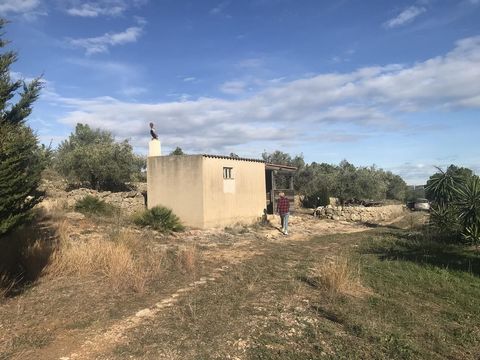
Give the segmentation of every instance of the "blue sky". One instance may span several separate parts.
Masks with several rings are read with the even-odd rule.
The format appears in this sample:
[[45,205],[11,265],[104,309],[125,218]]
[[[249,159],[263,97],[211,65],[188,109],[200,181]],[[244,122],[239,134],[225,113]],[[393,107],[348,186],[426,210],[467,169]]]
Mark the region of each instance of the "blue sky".
[[258,159],[263,151],[282,150],[293,155],[303,153],[306,162],[339,163],[343,158],[358,166],[376,165],[400,175],[410,184],[422,184],[435,170],[434,166],[444,167],[452,163],[480,171],[480,0],[419,0],[415,1],[353,0],[320,1],[316,0],[190,0],[104,0],[88,1],[66,0],[0,0],[0,16],[11,20],[3,37],[12,41],[8,48],[18,52],[19,60],[11,69],[13,77],[27,79],[42,75],[46,85],[29,121],[43,143],[56,145],[70,134],[78,122],[111,131],[118,139],[128,139],[139,153],[145,153],[149,141],[148,122],[155,122],[165,153],[178,146],[188,153],[237,154]]

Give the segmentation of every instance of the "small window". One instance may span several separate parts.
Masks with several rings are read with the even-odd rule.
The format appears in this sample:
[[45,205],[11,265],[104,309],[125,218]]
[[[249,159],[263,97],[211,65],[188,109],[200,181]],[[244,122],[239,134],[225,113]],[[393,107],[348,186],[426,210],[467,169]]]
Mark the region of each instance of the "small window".
[[229,167],[223,167],[223,178],[226,179],[233,179],[233,168]]

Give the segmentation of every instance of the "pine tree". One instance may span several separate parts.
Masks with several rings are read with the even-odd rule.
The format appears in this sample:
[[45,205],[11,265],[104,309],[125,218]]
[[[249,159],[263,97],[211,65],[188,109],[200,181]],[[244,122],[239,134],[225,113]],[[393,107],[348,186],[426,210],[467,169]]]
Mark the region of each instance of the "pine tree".
[[[31,209],[41,200],[41,193],[37,190],[41,179],[42,164],[40,150],[37,139],[31,128],[25,124],[27,117],[31,114],[33,102],[38,98],[41,86],[40,79],[36,79],[28,84],[21,80],[12,81],[10,74],[10,67],[17,59],[17,53],[10,51],[1,51],[0,56],[0,237],[13,229],[29,218]],[[0,38],[0,50],[4,49],[8,42]],[[4,19],[0,19],[0,33],[7,23]],[[17,103],[11,103],[14,98],[18,98]]]

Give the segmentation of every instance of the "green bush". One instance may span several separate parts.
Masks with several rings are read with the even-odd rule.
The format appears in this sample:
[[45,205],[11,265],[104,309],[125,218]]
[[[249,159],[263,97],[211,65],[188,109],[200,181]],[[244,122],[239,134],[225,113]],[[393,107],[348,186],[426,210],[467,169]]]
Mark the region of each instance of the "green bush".
[[161,231],[181,231],[185,228],[181,223],[180,219],[172,212],[172,210],[161,206],[157,206],[150,209],[146,210],[142,213],[138,215],[134,218],[134,223],[141,226],[150,226],[155,229]]
[[103,200],[91,195],[88,195],[83,198],[77,201],[75,205],[75,210],[86,215],[111,215],[115,212],[116,208],[112,205],[107,203]]

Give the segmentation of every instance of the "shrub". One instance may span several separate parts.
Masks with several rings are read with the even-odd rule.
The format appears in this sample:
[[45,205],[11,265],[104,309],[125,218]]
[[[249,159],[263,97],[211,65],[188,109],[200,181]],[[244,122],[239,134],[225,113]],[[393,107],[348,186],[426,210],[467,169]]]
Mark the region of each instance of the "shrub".
[[82,213],[86,215],[109,215],[113,214],[115,210],[114,206],[105,202],[105,201],[90,195],[88,195],[83,198],[77,201],[75,205],[75,210]]
[[185,228],[181,223],[180,219],[172,212],[172,210],[161,206],[157,206],[150,209],[146,210],[142,213],[138,215],[134,218],[134,223],[141,226],[150,226],[156,230],[165,231],[181,231]]

